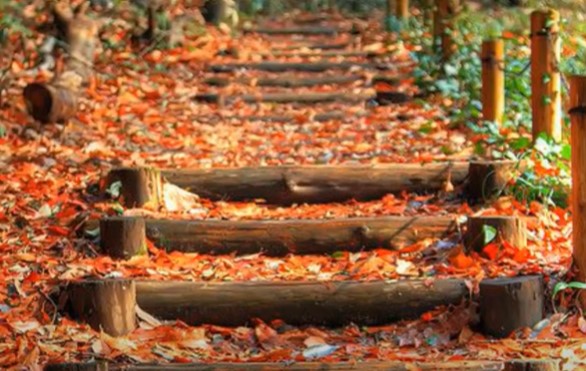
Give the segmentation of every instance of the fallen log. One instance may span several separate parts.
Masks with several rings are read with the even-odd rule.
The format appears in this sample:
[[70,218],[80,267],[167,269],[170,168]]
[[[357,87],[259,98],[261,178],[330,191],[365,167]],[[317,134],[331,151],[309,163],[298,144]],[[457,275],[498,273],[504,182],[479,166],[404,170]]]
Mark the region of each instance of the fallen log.
[[359,325],[379,325],[402,319],[414,318],[438,306],[459,303],[468,296],[468,289],[464,280],[454,279],[428,281],[416,280],[391,282],[383,281],[281,282],[204,282],[136,281],[137,305],[148,313],[163,320],[180,320],[190,325],[211,324],[223,326],[236,326],[248,324],[252,318],[259,318],[266,322],[278,319],[292,325],[311,325],[340,326],[352,323]]
[[238,102],[242,102],[251,104],[258,103],[278,103],[285,104],[289,103],[308,104],[337,102],[344,103],[353,103],[362,102],[378,97],[375,91],[364,91],[357,93],[266,93],[255,95],[241,95],[227,96],[215,93],[206,93],[196,95],[193,99],[197,102],[218,104],[222,106]]
[[68,46],[68,56],[62,73],[58,75],[49,83],[31,83],[25,87],[23,94],[28,112],[34,119],[44,123],[65,121],[75,115],[77,111],[78,101],[83,87],[89,80],[92,74],[95,47],[98,39],[99,24],[85,15],[85,11],[89,3],[83,3],[74,13],[71,9],[63,7],[62,3],[55,3],[53,7],[55,22],[59,35],[64,38]]
[[[426,238],[441,238],[447,236],[456,229],[457,223],[456,218],[449,216],[427,217],[377,217],[340,219],[239,221],[211,220],[186,221],[146,219],[146,236],[158,247],[170,251],[177,251],[206,254],[233,254],[242,255],[260,253],[269,256],[284,256],[288,254],[304,255],[309,254],[332,254],[338,251],[354,252],[379,248],[398,249]],[[134,247],[143,245],[145,233],[141,235],[128,236],[116,245],[117,249],[109,256],[118,257],[129,257],[141,253]],[[98,221],[89,221],[84,228],[88,231],[97,229]],[[101,224],[106,224],[102,219]]]
[[306,26],[304,27],[283,27],[279,28],[271,27],[262,27],[244,28],[243,31],[245,33],[253,33],[269,35],[320,35],[335,36],[341,31],[333,27],[313,26]]
[[[519,371],[550,371],[559,370],[559,360],[535,360],[521,359],[523,360],[499,361],[459,361],[411,362],[389,361],[334,362],[252,362],[230,363],[226,362],[210,363],[177,364],[135,365],[109,365],[103,362],[97,363],[73,364],[75,363],[51,364],[45,367],[45,371],[174,371],[230,371],[234,370],[253,371],[347,371],[351,370],[360,371],[380,370],[389,371],[435,370],[454,371],[462,370],[467,371]],[[542,368],[535,368],[536,365]]]
[[433,192],[443,189],[448,176],[454,186],[463,184],[467,177],[469,166],[467,162],[449,163],[407,164],[391,164],[367,166],[282,166],[272,167],[182,170],[162,170],[162,174],[168,181],[207,199],[237,201],[263,199],[270,204],[288,205],[298,203],[317,203],[340,202],[354,199],[363,201],[378,199],[388,194],[398,194],[402,192]]
[[294,76],[286,76],[271,78],[261,78],[257,79],[245,78],[230,79],[226,78],[218,77],[209,78],[203,81],[208,85],[224,87],[233,83],[245,85],[267,87],[311,87],[321,85],[346,84],[355,83],[353,82],[365,80],[364,76],[358,75],[340,76],[336,75],[332,76],[325,76],[306,78],[301,78]]
[[356,68],[374,70],[392,70],[402,66],[404,64],[392,63],[337,62],[309,62],[305,63],[301,62],[253,62],[251,63],[238,63],[211,65],[207,68],[210,72],[219,73],[224,73],[233,72],[242,69],[257,70],[271,72],[284,72],[289,71],[312,72],[324,72],[330,70],[348,70]]

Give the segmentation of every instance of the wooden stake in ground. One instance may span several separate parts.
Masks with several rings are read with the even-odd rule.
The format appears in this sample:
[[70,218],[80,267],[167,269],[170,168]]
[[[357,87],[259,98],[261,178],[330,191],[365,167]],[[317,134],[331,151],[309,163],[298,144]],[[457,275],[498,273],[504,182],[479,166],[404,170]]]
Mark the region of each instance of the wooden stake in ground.
[[[119,168],[111,171],[108,175],[106,182],[107,189],[115,188],[119,188],[119,192],[122,197],[122,202],[125,207],[144,207],[145,205],[154,206],[158,205],[162,202],[163,194],[163,184],[159,170],[148,168]],[[114,184],[119,182],[119,185]]]
[[532,327],[543,318],[543,306],[544,302],[542,277],[538,276],[528,276],[513,278],[500,278],[487,280],[480,282],[480,313],[482,329],[485,334],[500,338],[510,335],[513,331],[525,327]]
[[559,34],[560,14],[556,11],[551,9],[534,11],[531,15],[531,61],[532,109],[532,126],[533,140],[535,140],[542,132],[557,141],[561,139],[562,132],[561,91],[561,80],[559,68],[561,41]]
[[437,13],[436,24],[434,27],[434,35],[436,31],[441,39],[441,49],[442,59],[445,61],[449,60],[456,50],[456,45],[453,37],[454,27],[453,23],[457,10],[458,0],[436,0]]
[[501,39],[495,39],[493,40],[487,40],[483,41],[481,54],[482,70],[482,98],[483,116],[484,120],[495,122],[501,125],[503,120],[505,99],[504,70],[504,41]]
[[133,331],[136,327],[136,289],[134,281],[130,280],[94,280],[90,281],[71,282],[67,288],[67,297],[72,317],[87,323],[94,329],[98,331],[102,330],[112,336],[123,336]]
[[395,0],[396,4],[396,8],[395,10],[396,16],[399,20],[404,21],[408,19],[409,17],[409,0]]
[[77,111],[78,102],[83,86],[87,83],[93,72],[93,59],[100,24],[84,15],[88,2],[74,12],[61,6],[55,5],[53,11],[58,31],[63,34],[68,46],[68,56],[63,73],[59,74],[49,83],[33,83],[26,86],[23,93],[28,112],[37,120],[44,123],[65,121],[75,115]]
[[468,218],[467,231],[465,238],[465,243],[467,248],[472,251],[481,252],[486,245],[487,241],[491,236],[487,236],[490,232],[495,232],[494,242],[498,243],[505,241],[518,248],[525,248],[527,245],[527,231],[526,222],[521,218],[509,216],[479,216]]
[[[572,76],[570,82],[570,103],[571,131],[571,142],[572,154],[571,161],[572,175],[573,249],[574,264],[578,267],[580,281],[586,281],[586,76]],[[583,294],[581,297],[582,307],[586,309],[586,298]]]
[[102,250],[105,254],[114,258],[127,259],[137,255],[141,255],[147,253],[146,244],[146,239],[145,220],[140,217],[111,217],[100,220],[100,242]]

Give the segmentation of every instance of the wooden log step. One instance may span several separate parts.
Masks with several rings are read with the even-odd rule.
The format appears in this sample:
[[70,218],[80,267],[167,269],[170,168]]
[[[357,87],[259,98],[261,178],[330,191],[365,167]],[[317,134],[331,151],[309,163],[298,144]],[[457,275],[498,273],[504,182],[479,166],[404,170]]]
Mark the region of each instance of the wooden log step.
[[[230,254],[235,253],[239,255],[252,254],[261,252],[268,256],[284,256],[291,253],[300,255],[311,254],[332,254],[338,251],[347,251],[354,252],[379,248],[397,249],[426,238],[442,238],[454,231],[457,225],[456,218],[451,216],[437,216],[413,217],[394,216],[386,217],[351,218],[343,219],[234,221],[218,220],[199,220],[195,221],[143,219],[138,217],[122,217],[102,219],[100,223],[102,229],[104,226],[124,224],[130,226],[146,223],[146,236],[158,247],[170,251],[195,252],[205,254]],[[105,235],[110,239],[101,238],[103,252],[115,258],[127,258],[139,254],[135,248],[144,244],[145,233],[132,235],[120,228],[118,243],[114,243],[116,236],[111,233]],[[91,221],[86,224],[86,230],[95,230],[98,225],[96,221]]]
[[366,101],[378,97],[375,91],[365,91],[358,93],[274,93],[253,94],[229,96],[215,93],[210,93],[198,94],[193,98],[196,102],[209,103],[224,105],[231,104],[237,102],[243,102],[251,104],[258,103],[278,103],[285,104],[289,103],[308,104],[337,102],[344,103],[354,103]]
[[339,50],[348,48],[352,44],[349,42],[339,42],[341,43],[330,44],[312,43],[314,44],[307,43],[303,43],[288,45],[278,48],[272,48],[273,51],[304,49],[323,50]]
[[383,281],[281,282],[256,281],[252,282],[198,282],[136,281],[136,296],[139,307],[151,315],[164,320],[181,320],[190,325],[213,324],[224,326],[236,326],[248,324],[252,318],[259,318],[267,322],[278,319],[292,325],[319,325],[336,327],[354,323],[358,325],[379,325],[402,319],[414,318],[440,305],[458,304],[469,295],[464,279],[440,279],[429,282],[419,280],[397,281],[393,282]]
[[308,51],[300,50],[296,51],[278,50],[256,53],[253,54],[265,57],[303,57],[307,58],[312,57],[358,57],[370,59],[392,55],[392,53],[375,52],[371,51],[357,50],[336,50],[322,51],[312,50]]
[[285,363],[272,362],[214,363],[172,364],[140,365],[109,365],[104,362],[81,364],[66,363],[46,365],[45,371],[155,371],[161,370],[166,371],[235,371],[239,370],[246,371],[349,371],[353,370],[358,371],[380,370],[389,371],[411,371],[415,370],[428,371],[438,370],[447,371],[551,371],[558,371],[560,362],[556,360],[539,360],[521,359],[523,360],[499,361],[487,361],[415,362],[381,361],[339,362],[338,363],[306,362]]
[[281,27],[281,28],[257,26],[257,27],[248,28],[244,28],[243,31],[245,33],[253,33],[269,35],[322,35],[333,36],[337,35],[341,31],[336,28],[324,26],[314,26],[292,27]]
[[467,177],[469,164],[465,162],[449,163],[405,164],[391,164],[367,166],[291,166],[230,168],[222,169],[172,170],[162,170],[162,174],[168,181],[207,199],[241,201],[248,200],[263,199],[270,204],[288,205],[298,203],[318,203],[341,202],[353,199],[364,201],[378,199],[388,194],[406,192],[433,192],[443,189],[449,176],[453,185],[463,184]]
[[206,115],[198,116],[194,119],[199,122],[212,125],[215,124],[228,122],[234,120],[246,122],[252,122],[256,121],[261,122],[276,122],[280,123],[303,122],[320,122],[334,120],[339,120],[345,122],[364,116],[364,114],[354,113],[349,113],[341,111],[329,111],[331,112],[318,113],[314,115],[311,115],[303,113],[298,116],[285,114],[281,115],[276,114],[270,115],[233,116]]
[[207,85],[224,87],[234,83],[245,85],[267,87],[310,87],[322,85],[333,85],[348,84],[365,80],[365,77],[360,75],[353,75],[343,76],[334,75],[332,76],[322,76],[306,78],[302,78],[295,76],[286,76],[271,78],[260,78],[256,79],[246,78],[228,79],[230,78],[214,77],[203,80]]
[[349,70],[355,68],[374,70],[392,70],[407,64],[403,63],[372,63],[350,62],[265,62],[253,62],[249,63],[239,63],[210,65],[207,70],[216,73],[223,73],[232,72],[243,69],[274,72],[298,71],[303,72],[322,72],[330,70]]

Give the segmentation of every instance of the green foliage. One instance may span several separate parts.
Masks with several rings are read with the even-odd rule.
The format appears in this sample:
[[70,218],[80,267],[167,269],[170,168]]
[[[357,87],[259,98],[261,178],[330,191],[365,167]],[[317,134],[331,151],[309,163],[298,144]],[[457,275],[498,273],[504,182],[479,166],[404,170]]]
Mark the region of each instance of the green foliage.
[[492,242],[496,237],[497,233],[497,231],[495,227],[488,225],[483,225],[484,244],[485,246]]
[[552,294],[552,298],[555,298],[559,292],[568,289],[577,289],[582,290],[586,289],[586,283],[574,281],[569,283],[565,282],[558,282],[555,286]]

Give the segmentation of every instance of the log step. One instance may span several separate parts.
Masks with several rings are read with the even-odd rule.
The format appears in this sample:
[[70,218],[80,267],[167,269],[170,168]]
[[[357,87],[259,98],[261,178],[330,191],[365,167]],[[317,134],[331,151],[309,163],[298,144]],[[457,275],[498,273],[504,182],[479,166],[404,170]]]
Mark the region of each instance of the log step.
[[269,35],[322,35],[333,36],[337,35],[341,31],[336,28],[331,27],[315,26],[305,26],[303,27],[285,27],[281,28],[267,27],[259,27],[247,28],[243,29],[243,33],[253,33]]
[[324,72],[330,70],[348,70],[356,68],[374,70],[393,70],[403,66],[408,66],[404,63],[370,63],[348,62],[310,62],[306,63],[298,62],[260,62],[256,63],[240,63],[209,65],[208,71],[216,73],[223,73],[232,72],[243,69],[264,71],[269,72],[284,72],[289,71],[312,72]]
[[[464,185],[470,171],[474,170],[474,174],[481,174],[480,168],[502,168],[509,172],[517,163],[510,161],[431,163],[423,164],[346,165],[330,166],[311,165],[307,166],[287,166],[181,170],[161,170],[141,168],[118,168],[111,171],[106,182],[107,186],[116,181],[122,182],[122,193],[127,207],[140,207],[148,202],[157,202],[156,198],[160,197],[162,177],[174,184],[207,199],[215,200],[248,201],[262,199],[269,204],[286,205],[301,203],[320,203],[341,202],[354,199],[361,201],[379,199],[388,194],[399,194],[403,192],[434,192],[444,189],[448,180],[455,186]],[[485,183],[482,189],[468,186],[464,190],[468,198],[475,199],[477,194],[489,191]],[[509,178],[503,176],[499,182],[494,182],[489,185],[500,190]]]
[[349,75],[347,76],[322,76],[303,78],[295,76],[286,76],[271,78],[260,78],[256,79],[248,78],[238,78],[233,80],[226,78],[218,77],[214,77],[204,80],[204,83],[214,86],[224,87],[234,83],[243,85],[267,87],[287,87],[291,88],[304,87],[310,87],[322,85],[339,85],[352,83],[365,80],[365,77],[361,75]]
[[396,371],[410,371],[414,370],[429,371],[439,370],[446,371],[520,371],[524,370],[533,371],[558,371],[561,363],[556,360],[536,360],[525,359],[521,360],[501,361],[487,361],[417,362],[382,361],[371,361],[328,363],[317,362],[273,363],[252,362],[248,363],[205,363],[183,364],[133,365],[109,365],[105,362],[81,364],[52,364],[45,367],[45,371],[155,371],[161,370],[166,371],[253,371],[311,371],[315,370],[344,371],[368,371],[373,370]]
[[380,325],[399,320],[415,318],[422,314],[439,306],[459,303],[470,294],[464,279],[442,279],[391,281],[348,281],[308,282],[284,281],[214,282],[150,281],[119,279],[77,281],[64,288],[62,301],[69,310],[72,317],[89,324],[95,329],[103,329],[116,337],[133,331],[136,325],[127,320],[133,318],[136,308],[132,300],[144,311],[162,320],[180,320],[190,325],[213,324],[223,326],[237,326],[246,325],[256,318],[268,322],[279,319],[291,325],[314,325],[334,327],[347,325],[351,323],[359,325]]
[[[344,219],[288,220],[235,221],[215,220],[204,220],[192,221],[147,219],[143,223],[139,217],[119,217],[102,219],[100,223],[102,251],[110,256],[126,258],[142,253],[140,249],[144,244],[146,222],[146,237],[158,247],[170,251],[177,251],[206,254],[235,254],[242,255],[262,252],[266,256],[285,256],[289,254],[305,255],[310,254],[332,254],[338,251],[346,251],[355,252],[380,248],[391,249],[398,249],[426,238],[442,238],[454,231],[457,225],[456,217],[451,216],[409,217],[398,216],[392,217],[350,218]],[[89,221],[86,226],[86,231],[95,230],[98,226],[96,221]]]
[[234,103],[239,101],[252,104],[255,103],[280,103],[285,104],[289,103],[310,104],[335,102],[350,103],[354,103],[366,101],[378,97],[375,92],[365,92],[358,93],[268,93],[253,95],[240,95],[230,96],[214,93],[197,94],[193,99],[197,102],[202,102],[223,105]]
[[395,164],[371,166],[296,166],[218,169],[184,170],[162,170],[162,176],[172,183],[208,199],[238,201],[263,199],[270,204],[321,203],[340,202],[352,199],[361,200],[369,200],[378,199],[390,193],[435,191],[441,189],[449,173],[454,185],[463,184],[468,172],[469,163],[431,163],[426,165],[416,164]]

